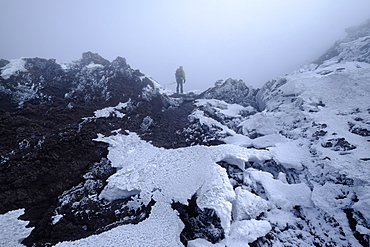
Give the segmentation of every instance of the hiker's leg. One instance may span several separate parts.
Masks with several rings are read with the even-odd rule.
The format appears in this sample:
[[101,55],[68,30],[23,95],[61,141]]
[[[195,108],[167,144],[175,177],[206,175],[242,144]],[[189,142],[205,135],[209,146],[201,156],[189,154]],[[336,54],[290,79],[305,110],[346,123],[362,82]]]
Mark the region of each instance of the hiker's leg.
[[181,93],[183,93],[183,81],[182,79],[180,85],[181,89]]

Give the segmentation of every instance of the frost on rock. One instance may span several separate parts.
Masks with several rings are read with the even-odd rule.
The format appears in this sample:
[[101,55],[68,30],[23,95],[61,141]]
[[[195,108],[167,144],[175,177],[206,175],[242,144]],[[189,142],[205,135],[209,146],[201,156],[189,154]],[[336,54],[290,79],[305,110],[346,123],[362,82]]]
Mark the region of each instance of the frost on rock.
[[17,90],[13,95],[14,99],[18,101],[19,102],[18,105],[21,106],[25,103],[23,102],[25,102],[38,97],[38,93],[41,88],[42,90],[42,86],[39,84],[35,84],[33,83],[29,85],[23,85],[19,84],[16,86],[16,90]]
[[89,63],[89,64],[83,67],[76,73],[75,78],[76,78],[72,83],[73,86],[68,93],[65,94],[65,98],[73,98],[80,97],[84,99],[84,101],[90,101],[94,100],[94,98],[99,96],[106,101],[110,99],[111,97],[110,93],[108,89],[109,79],[112,77],[102,64]]
[[[370,100],[365,94],[369,95],[369,64],[357,62],[346,62],[328,61],[316,68],[291,74],[283,80],[272,81],[264,86],[256,97],[264,104],[264,111],[251,116],[240,124],[242,134],[253,137],[252,145],[268,148],[276,161],[283,166],[282,172],[294,169],[298,183],[292,184],[284,183],[287,173],[275,181],[270,174],[254,170],[249,170],[249,175],[243,178],[248,181],[245,185],[248,190],[267,200],[271,210],[262,214],[259,218],[266,219],[271,223],[272,231],[257,241],[261,244],[292,246],[323,246],[327,243],[346,246],[360,244],[366,246],[370,237],[364,228],[369,229],[368,215],[364,205],[368,205],[368,199],[361,195],[364,188],[369,188],[368,168],[366,164],[370,145],[367,139]],[[260,169],[264,166],[250,166]],[[327,73],[320,73],[325,70],[331,71]],[[294,208],[293,214],[289,209]],[[239,212],[243,212],[239,206]]]
[[157,90],[150,85],[147,85],[147,86],[143,88],[141,97],[147,101],[149,101],[154,97],[155,97],[158,92],[157,91]]
[[[116,200],[109,202],[103,200],[99,200],[98,195],[103,189],[105,185],[104,181],[116,171],[110,166],[110,162],[103,158],[100,162],[95,164],[84,177],[85,181],[65,192],[58,198],[59,202],[49,223],[57,226],[55,227],[62,227],[67,224],[75,224],[79,226],[73,231],[77,232],[80,231],[80,234],[88,235],[100,233],[121,225],[128,224],[136,224],[147,218],[151,212],[154,201],[150,199],[146,200],[136,197],[129,198],[125,200]],[[62,224],[58,225],[59,221]]]
[[[190,199],[196,194],[196,203],[201,210],[214,210],[220,219],[222,228],[225,234],[225,238],[219,244],[233,243],[234,245],[252,242],[268,233],[272,228],[268,220],[262,216],[272,209],[284,209],[287,213],[295,207],[312,208],[311,192],[308,186],[302,183],[298,184],[288,184],[281,179],[276,179],[269,173],[258,171],[250,168],[245,169],[244,164],[248,162],[263,163],[273,157],[268,151],[247,149],[233,145],[223,145],[215,147],[196,146],[171,150],[154,147],[148,143],[140,140],[136,134],[131,133],[127,136],[119,135],[108,137],[100,136],[95,140],[106,142],[110,144],[108,157],[114,167],[118,168],[117,172],[108,179],[108,183],[100,195],[100,198],[110,200],[123,199],[138,194],[142,198],[153,198],[157,205],[172,205],[173,202],[188,205]],[[236,188],[236,195],[233,189],[232,183],[225,169],[215,163],[219,161],[226,161],[237,165],[242,172],[241,187]],[[140,222],[138,226],[150,220],[151,216],[146,220]],[[199,241],[189,241],[189,244],[194,244]],[[294,215],[288,217],[295,219]],[[232,214],[235,222],[231,220]],[[182,226],[178,231],[183,231]],[[199,233],[196,237],[203,236]],[[263,191],[265,196],[259,193]],[[262,190],[258,189],[262,185]]]
[[[297,205],[305,207],[312,207],[311,195],[311,191],[309,187],[304,183],[294,184],[287,184],[279,180],[273,178],[272,174],[265,172],[257,171],[253,169],[249,168],[247,172],[251,180],[261,184],[265,190],[266,196],[270,203],[279,208],[283,208],[288,210],[292,208]],[[289,198],[289,200],[286,199]]]
[[[162,148],[156,148],[145,142],[139,140],[136,134],[131,134],[127,136],[118,135],[109,137],[100,137],[95,140],[107,142],[111,145],[108,157],[112,162],[113,166],[119,168],[118,172],[108,179],[108,184],[100,195],[101,198],[106,198],[110,200],[123,197],[122,193],[135,190],[140,192],[140,196],[153,196],[154,201],[163,201],[168,203],[179,202],[186,205],[188,200],[198,191],[199,196],[213,194],[217,196],[214,200],[219,200],[227,205],[234,195],[229,183],[225,172],[219,169],[218,165],[214,163],[216,156],[214,150],[199,146],[185,149],[166,150]],[[205,185],[213,182],[213,178],[220,181],[214,189],[211,185],[208,190]],[[140,166],[136,165],[138,160],[141,160]],[[142,177],[148,178],[142,181]],[[213,200],[212,197],[207,200]]]
[[131,102],[131,100],[127,101],[129,102],[121,103],[120,102],[117,106],[113,107],[108,107],[103,109],[97,110],[94,112],[95,118],[107,118],[111,116],[112,115],[118,118],[122,118],[126,115],[119,110],[123,110],[130,106]]
[[268,161],[262,162],[238,162],[232,159],[223,159],[219,164],[227,170],[230,181],[236,191],[236,200],[233,205],[233,218],[240,220],[265,220],[271,223],[271,231],[264,237],[257,239],[258,244],[272,246],[323,246],[327,244],[349,246],[359,244],[366,246],[369,242],[369,217],[366,208],[369,204],[369,198],[363,194],[364,188],[369,189],[369,142],[370,118],[369,84],[370,64],[358,61],[359,56],[367,56],[370,38],[364,37],[358,40],[352,40],[348,47],[354,47],[351,54],[350,49],[341,51],[341,56],[348,55],[345,60],[339,61],[335,59],[326,61],[319,66],[311,66],[281,78],[268,82],[256,95],[257,108],[261,111],[251,115],[243,115],[230,105],[220,100],[204,99],[196,101],[197,108],[190,117],[193,132],[189,131],[195,136],[198,130],[208,141],[212,137],[218,140],[243,146],[267,149],[272,158]]
[[142,131],[144,132],[148,130],[153,123],[154,120],[149,116],[146,116],[143,120],[140,126]]
[[25,72],[27,71],[25,67],[26,61],[23,59],[14,59],[10,60],[10,63],[6,64],[4,67],[0,68],[1,70],[1,74],[0,74],[3,79],[8,79],[13,75],[17,74],[20,72]]
[[[186,205],[193,195],[197,195],[196,204],[203,210],[213,209],[220,218],[222,227],[225,233],[225,242],[231,235],[231,239],[240,238],[237,233],[241,231],[247,232],[252,230],[246,228],[261,224],[260,232],[253,234],[243,241],[254,241],[256,237],[260,237],[268,231],[267,223],[247,222],[234,226],[235,232],[230,232],[232,208],[232,204],[235,199],[235,193],[231,185],[225,170],[216,164],[217,161],[235,156],[233,160],[246,161],[251,158],[263,160],[267,158],[266,152],[252,151],[233,145],[226,145],[214,147],[197,146],[170,150],[154,147],[148,143],[140,140],[136,134],[132,133],[126,136],[120,134],[108,137],[100,136],[95,140],[110,143],[108,158],[114,167],[118,168],[117,172],[110,177],[107,184],[99,197],[111,201],[128,197],[135,191],[142,198],[152,198],[155,202],[149,218],[135,225],[124,225],[101,234],[101,238],[108,236],[113,239],[121,239],[119,245],[126,244],[145,246],[153,246],[153,242],[158,246],[181,246],[180,234],[184,227],[175,210],[170,208],[174,202]],[[70,244],[69,246],[87,246],[87,242],[97,238],[92,236],[84,240],[80,240]],[[135,234],[144,236],[135,240]],[[171,232],[166,228],[170,224]],[[68,242],[57,245],[64,246]],[[113,243],[109,246],[118,246]],[[146,230],[149,225],[151,230]]]
[[255,96],[256,90],[250,88],[241,80],[236,80],[229,78],[225,82],[221,81],[217,81],[215,87],[208,90],[201,94],[205,99],[215,99],[222,100],[230,104],[237,104],[241,105],[245,107],[250,106],[255,106]]
[[236,195],[236,200],[233,209],[233,213],[234,219],[239,220],[244,220],[255,219],[270,208],[269,203],[268,201],[247,190],[240,188],[242,187],[238,187],[235,189]]
[[259,237],[264,236],[272,229],[270,223],[267,221],[260,221],[252,219],[253,220],[248,220],[238,221],[233,224],[232,227],[230,236],[227,240],[227,246],[234,246],[236,247],[241,246],[239,247],[245,246],[245,243],[251,243],[258,239]]

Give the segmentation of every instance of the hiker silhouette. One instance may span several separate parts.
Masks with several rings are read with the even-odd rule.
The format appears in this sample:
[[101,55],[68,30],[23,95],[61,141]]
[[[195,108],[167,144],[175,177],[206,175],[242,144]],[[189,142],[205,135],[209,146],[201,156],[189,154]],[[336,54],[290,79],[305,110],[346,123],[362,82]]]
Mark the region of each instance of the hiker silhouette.
[[176,70],[175,75],[177,84],[176,91],[178,95],[180,93],[183,94],[183,84],[184,84],[186,80],[185,73],[183,69],[183,66],[181,66],[177,69]]

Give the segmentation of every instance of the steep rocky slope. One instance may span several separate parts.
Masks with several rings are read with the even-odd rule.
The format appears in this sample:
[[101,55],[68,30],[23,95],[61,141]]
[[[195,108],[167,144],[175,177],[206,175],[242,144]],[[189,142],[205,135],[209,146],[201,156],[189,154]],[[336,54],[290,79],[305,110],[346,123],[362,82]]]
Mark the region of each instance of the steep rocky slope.
[[347,35],[345,39],[337,41],[332,47],[314,63],[320,65],[326,61],[335,58],[338,62],[343,61],[356,61],[369,63],[370,61],[369,39],[370,31],[370,20],[368,20],[362,24],[358,26],[351,27],[346,29]]

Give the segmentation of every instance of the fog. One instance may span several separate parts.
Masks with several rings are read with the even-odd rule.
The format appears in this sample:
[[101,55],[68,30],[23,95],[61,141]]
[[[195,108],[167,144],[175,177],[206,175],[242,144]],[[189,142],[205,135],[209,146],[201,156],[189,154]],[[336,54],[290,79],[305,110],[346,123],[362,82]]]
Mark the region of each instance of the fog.
[[259,87],[269,80],[293,71],[302,65],[318,58],[337,40],[345,37],[345,28],[360,24],[370,18],[370,0],[184,0],[118,0],[65,0],[61,1],[41,0],[0,0],[0,58],[9,59],[28,57],[54,58],[61,62],[70,62],[80,59],[83,52],[92,51],[111,61],[118,56],[125,57],[132,68],[138,69],[168,88],[174,90],[174,73],[177,66],[183,65],[187,76],[185,91],[196,89],[204,90],[212,86],[216,80],[229,78],[242,79],[248,85]]

